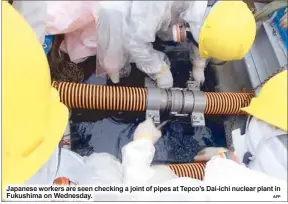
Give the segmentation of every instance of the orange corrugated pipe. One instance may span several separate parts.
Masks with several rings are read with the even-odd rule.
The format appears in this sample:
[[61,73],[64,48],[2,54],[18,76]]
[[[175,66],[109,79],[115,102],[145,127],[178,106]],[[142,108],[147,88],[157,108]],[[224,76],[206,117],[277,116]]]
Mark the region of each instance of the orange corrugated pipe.
[[[94,85],[66,82],[60,82],[54,81],[52,84],[59,92],[61,100],[64,104],[71,108],[79,108],[101,110],[126,111],[146,111],[147,92],[147,88],[125,87]],[[205,114],[244,114],[239,109],[248,105],[254,95],[250,93],[231,93],[227,92],[215,93],[206,92],[205,95],[206,99]]]
[[254,96],[254,94],[250,93],[246,93],[222,92],[218,93],[212,92],[207,92],[205,93],[206,101],[206,105],[204,113],[207,114],[223,114],[227,115],[236,114],[245,114],[244,112],[240,111],[240,108],[245,107],[249,105],[251,100]]
[[168,167],[179,177],[189,177],[194,179],[203,180],[204,176],[204,170],[206,166],[206,163],[183,163],[181,164],[168,164]]
[[107,86],[99,85],[92,85],[76,83],[62,82],[55,82],[55,81],[51,84],[59,91],[61,101],[66,105],[71,108],[79,108],[100,110],[137,111],[145,111],[146,109],[147,89],[143,88],[127,87]]

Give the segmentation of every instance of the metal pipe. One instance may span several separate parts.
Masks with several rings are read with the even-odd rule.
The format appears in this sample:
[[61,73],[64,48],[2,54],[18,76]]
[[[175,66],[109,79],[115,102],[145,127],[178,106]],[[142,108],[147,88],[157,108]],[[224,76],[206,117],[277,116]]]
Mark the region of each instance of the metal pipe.
[[225,114],[229,115],[234,114],[244,114],[239,109],[248,105],[254,95],[251,93],[213,93],[189,90],[187,89],[169,89],[147,88],[126,87],[106,86],[82,84],[66,82],[60,82],[54,81],[52,84],[59,92],[61,100],[64,104],[71,108],[79,108],[101,110],[128,111],[140,111],[153,110],[162,112],[166,111],[167,112],[183,114],[190,114],[193,112],[200,112],[206,114]]

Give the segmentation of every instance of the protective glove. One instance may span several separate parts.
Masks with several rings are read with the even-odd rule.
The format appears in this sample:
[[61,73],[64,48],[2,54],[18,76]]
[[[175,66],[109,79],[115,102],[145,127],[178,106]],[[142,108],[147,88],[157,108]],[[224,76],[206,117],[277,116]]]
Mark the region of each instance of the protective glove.
[[119,72],[114,72],[116,73],[108,73],[108,75],[111,80],[114,84],[116,84],[120,82],[120,76]]
[[145,139],[149,140],[153,142],[153,144],[155,144],[161,136],[161,131],[156,128],[152,120],[151,119],[147,119],[147,120],[138,125],[134,133],[134,141],[136,140]]
[[208,147],[206,148],[205,148],[199,152],[198,153],[194,158],[195,163],[196,162],[205,161],[209,161],[212,157],[216,156],[221,153],[224,152],[228,151],[227,149],[223,148],[212,147]]
[[171,72],[168,66],[169,65],[163,64],[161,65],[161,69],[159,73],[157,74],[156,75],[157,86],[160,88],[169,88],[173,87],[173,77]]
[[192,72],[193,79],[199,83],[199,84],[203,85],[203,84],[205,81],[204,68],[193,67]]

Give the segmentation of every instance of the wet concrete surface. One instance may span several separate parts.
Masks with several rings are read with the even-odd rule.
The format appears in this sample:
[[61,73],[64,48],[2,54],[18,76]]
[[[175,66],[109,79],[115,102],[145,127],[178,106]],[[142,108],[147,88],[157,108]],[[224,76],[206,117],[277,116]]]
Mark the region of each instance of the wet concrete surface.
[[[138,124],[144,120],[144,113],[125,113],[102,111],[80,110],[72,110],[71,127],[72,150],[83,156],[89,155],[93,152],[104,152],[112,154],[121,160],[121,148],[133,139],[133,134]],[[195,155],[203,148],[213,146],[222,146],[226,147],[225,133],[223,123],[223,117],[219,116],[205,116],[206,127],[201,127],[193,128],[188,120],[183,118],[178,118],[166,124],[162,129],[162,136],[155,145],[156,149],[156,153],[154,159],[154,163],[173,163],[192,162]],[[180,87],[184,88],[188,78],[188,74],[192,66],[189,60],[189,55],[183,51],[182,55],[179,51],[166,53],[170,60],[171,64],[171,70],[174,77],[174,87]],[[123,86],[133,86],[140,87],[144,85],[144,79],[145,75],[132,64],[132,70],[130,76],[122,79],[118,85]],[[202,89],[204,91],[215,91],[215,87],[217,83],[212,69],[208,67],[205,71],[206,81]],[[113,85],[109,80],[107,81],[92,74],[84,83],[95,84],[104,84]],[[158,47],[159,50],[167,48],[167,43]],[[172,42],[169,46],[175,46]]]

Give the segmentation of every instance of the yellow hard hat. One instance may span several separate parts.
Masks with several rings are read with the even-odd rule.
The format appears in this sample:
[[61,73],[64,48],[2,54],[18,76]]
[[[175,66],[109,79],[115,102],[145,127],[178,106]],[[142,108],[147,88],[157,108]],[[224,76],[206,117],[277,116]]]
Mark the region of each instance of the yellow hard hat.
[[218,1],[212,8],[210,12],[204,22],[201,28],[199,38],[199,49],[201,58],[213,58],[224,61],[239,60],[244,57],[251,47],[254,41],[256,33],[256,23],[254,17],[252,13],[245,3],[241,1]]
[[252,99],[251,103],[248,107],[242,108],[242,110],[255,117],[265,122],[281,129],[287,132],[287,76],[288,72],[285,70],[275,76],[268,81],[266,83],[260,91],[258,96]]
[[59,94],[51,85],[50,72],[47,60],[44,51],[33,30],[9,3],[2,1],[2,61],[2,146],[2,199],[6,188],[10,184],[23,184],[28,180],[44,165],[58,145],[65,130],[68,120],[68,110],[66,106],[60,102]]

